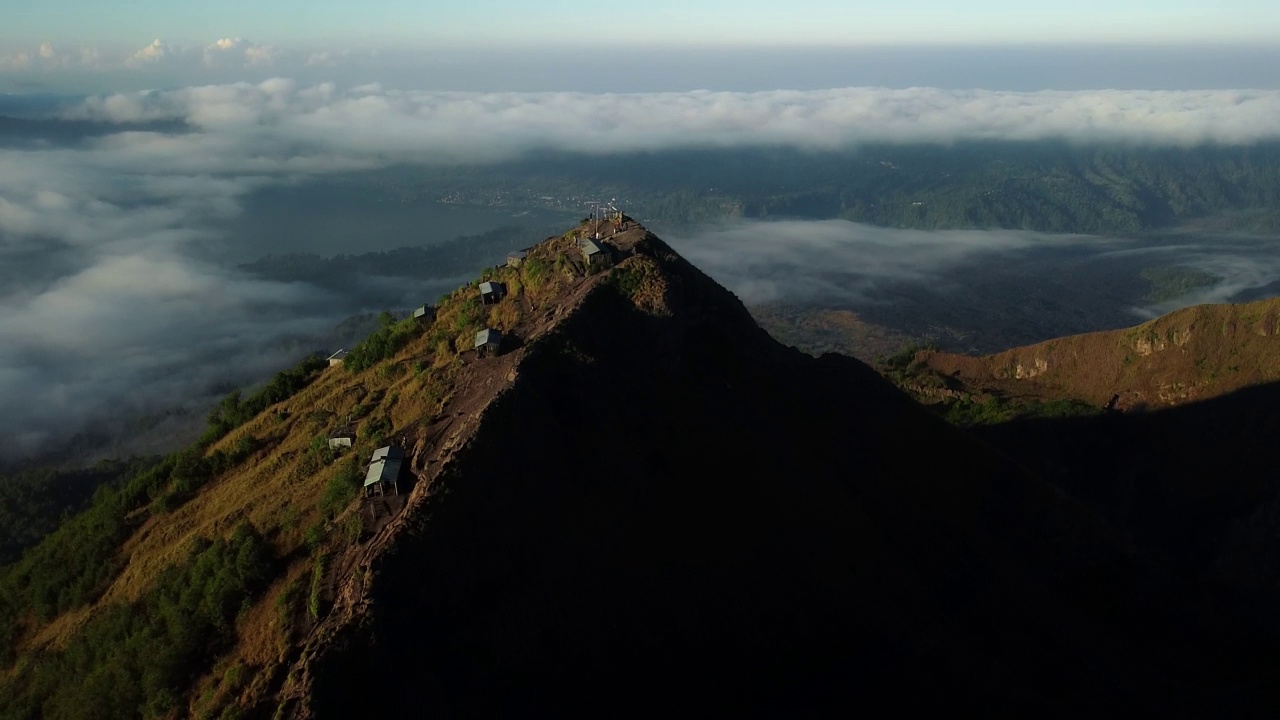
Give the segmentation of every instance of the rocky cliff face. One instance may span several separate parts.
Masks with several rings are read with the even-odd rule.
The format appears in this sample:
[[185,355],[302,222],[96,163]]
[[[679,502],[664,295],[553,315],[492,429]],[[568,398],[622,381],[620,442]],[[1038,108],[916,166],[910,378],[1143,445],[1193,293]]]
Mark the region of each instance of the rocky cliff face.
[[1181,714],[1213,707],[1227,694],[1199,670],[1229,642],[1210,613],[1181,599],[1177,582],[1126,551],[1088,511],[994,451],[929,415],[863,364],[834,354],[814,359],[770,340],[735,298],[637,226],[610,238],[622,261],[617,268],[587,277],[517,328],[519,347],[498,357],[469,360],[439,418],[406,437],[417,481],[400,514],[336,561],[334,604],[308,637],[273,710],[287,717],[544,715],[603,716],[682,712],[777,715],[1001,711],[1065,717],[1161,710]]

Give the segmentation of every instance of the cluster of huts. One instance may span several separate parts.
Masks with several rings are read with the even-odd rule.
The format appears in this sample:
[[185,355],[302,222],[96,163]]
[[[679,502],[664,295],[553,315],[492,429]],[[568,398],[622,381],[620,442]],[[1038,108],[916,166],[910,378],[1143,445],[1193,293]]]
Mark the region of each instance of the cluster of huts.
[[[367,470],[363,485],[365,496],[391,494],[398,494],[398,482],[404,457],[403,449],[395,446],[386,446],[375,450]],[[328,446],[332,449],[352,448],[356,435],[353,425],[346,425],[331,432],[328,437]]]
[[[374,451],[363,482],[364,496],[398,494],[399,478],[404,459],[404,450],[396,446],[385,446]],[[598,231],[593,235],[578,239],[578,247],[588,272],[595,272],[610,267],[614,261],[612,248],[601,240]],[[503,343],[503,334],[497,329],[485,328],[475,334],[474,349],[480,357],[499,354]],[[478,285],[482,305],[488,306],[500,303],[509,291],[503,282],[487,281]],[[354,427],[345,426],[332,432],[328,439],[329,448],[351,448],[355,439]],[[413,310],[412,317],[422,323],[434,322],[437,308],[425,304]],[[526,261],[532,248],[511,252],[505,261],[508,267],[518,267]],[[341,348],[327,359],[331,367],[341,365],[350,351]]]

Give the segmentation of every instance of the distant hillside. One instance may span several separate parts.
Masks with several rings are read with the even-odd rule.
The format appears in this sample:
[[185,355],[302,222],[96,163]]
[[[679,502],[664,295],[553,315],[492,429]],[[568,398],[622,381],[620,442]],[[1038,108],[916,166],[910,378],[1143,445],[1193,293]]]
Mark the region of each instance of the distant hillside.
[[378,173],[377,182],[403,196],[485,204],[497,198],[510,204],[579,209],[584,199],[622,198],[631,212],[651,222],[693,223],[732,218],[839,218],[899,228],[1009,228],[1061,233],[1119,234],[1170,227],[1195,222],[1216,230],[1275,231],[1280,222],[1280,143],[1263,143],[1246,146],[1148,147],[1113,144],[1077,145],[1060,142],[989,141],[934,145],[866,145],[850,151],[811,152],[783,148],[686,150],[590,156],[549,152],[520,161],[484,167],[414,168]]
[[795,347],[815,356],[831,352],[850,356],[869,363],[880,357],[894,354],[912,343],[911,338],[898,332],[866,322],[851,310],[817,308],[809,306],[768,304],[751,307],[750,311],[760,326],[781,343]]
[[916,358],[917,369],[927,369],[941,379],[940,387],[964,393],[996,393],[1013,398],[1072,399],[1102,407],[1118,394],[1115,409],[1123,410],[1167,407],[1220,396],[1242,388],[1280,380],[1280,298],[1235,305],[1202,305],[1182,309],[1132,328],[1066,337],[982,357],[927,351]]
[[[614,267],[591,265],[580,246],[584,225],[536,244],[520,266],[493,269],[438,301],[434,318],[395,320],[391,315],[336,368],[310,358],[249,396],[229,395],[215,410],[199,443],[122,479],[0,575],[0,717],[278,717],[282,718],[729,715],[733,716],[990,715],[1061,717],[1160,714],[1176,716],[1272,715],[1277,629],[1243,612],[1207,572],[1171,572],[1163,536],[1137,535],[976,438],[941,421],[860,362],[833,353],[814,358],[771,340],[738,300],[638,224],[606,229]],[[404,470],[384,495],[361,492],[367,461],[383,445],[403,450]],[[1252,563],[1259,607],[1278,601],[1274,570]],[[505,343],[482,356],[473,350],[477,330],[502,330]],[[482,304],[480,281],[506,283],[506,296]],[[1195,519],[1174,513],[1186,537],[1199,537]],[[326,442],[338,430],[349,433],[350,449]],[[1163,507],[1148,509],[1164,528]]]

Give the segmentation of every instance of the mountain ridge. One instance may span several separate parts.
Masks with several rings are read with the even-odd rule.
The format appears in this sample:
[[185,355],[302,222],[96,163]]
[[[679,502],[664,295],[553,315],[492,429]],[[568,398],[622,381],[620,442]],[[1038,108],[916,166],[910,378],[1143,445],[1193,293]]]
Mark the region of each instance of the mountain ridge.
[[[24,609],[16,626],[19,655],[0,688],[12,715],[76,716],[68,707],[117,707],[132,713],[318,718],[364,713],[481,716],[518,713],[632,715],[677,710],[816,715],[853,711],[1007,711],[1061,717],[1163,709],[1176,716],[1255,710],[1256,692],[1211,669],[1251,645],[1242,627],[1082,503],[984,442],[947,425],[857,360],[832,354],[814,358],[771,340],[736,298],[639,225],[625,218],[615,226],[581,226],[534,245],[521,265],[487,270],[479,280],[508,283],[506,298],[481,305],[477,280],[440,299],[432,323],[393,322],[366,341],[367,369],[325,368],[288,398],[126,489],[125,539],[109,556],[119,567],[83,600],[60,600],[52,617]],[[127,608],[158,613],[155,628],[175,625],[173,568],[219,567],[209,588],[219,593],[207,640],[176,666],[174,686],[122,695],[150,660],[128,655],[133,635],[109,635],[103,625]],[[406,450],[400,495],[360,498],[360,460],[388,443]],[[609,269],[590,267],[577,243],[599,228],[617,263]],[[510,341],[502,352],[479,357],[469,350],[478,327],[500,328]],[[338,424],[356,429],[351,451],[332,450],[324,438]],[[0,600],[22,599],[21,573],[5,575]],[[85,638],[120,637],[97,650]]]
[[1071,398],[1100,407],[1128,410],[1174,406],[1222,395],[1253,385],[1280,380],[1280,298],[1233,305],[1198,305],[1174,311],[1131,328],[1068,336],[981,357],[927,350],[915,362],[936,374],[950,391],[966,393],[989,393],[1041,399]]
[[[608,698],[612,694],[601,689],[611,687],[630,699],[632,712],[638,707],[650,707],[652,710],[670,706],[674,694],[660,694],[653,704],[635,700],[634,691],[638,688],[631,681],[620,682],[611,675],[601,675],[596,671],[594,673],[580,662],[567,661],[555,651],[556,644],[552,642],[544,650],[543,662],[564,663],[573,668],[575,673],[582,673],[584,678],[568,681],[558,676],[532,670],[517,657],[516,659],[503,654],[504,641],[490,639],[482,642],[490,651],[506,657],[505,663],[515,663],[508,668],[517,679],[531,674],[539,680],[529,680],[527,686],[505,675],[492,675],[480,668],[470,667],[469,671],[449,667],[449,663],[438,658],[424,657],[410,646],[412,641],[390,639],[400,633],[413,637],[430,637],[413,628],[421,619],[436,616],[433,607],[444,611],[440,615],[454,618],[453,622],[467,624],[466,613],[455,605],[456,601],[429,593],[423,597],[422,591],[405,586],[406,563],[418,568],[418,573],[436,563],[452,568],[452,573],[441,573],[440,581],[467,584],[463,578],[476,571],[469,564],[455,558],[444,558],[437,551],[423,544],[423,536],[436,538],[433,542],[450,544],[464,542],[457,537],[471,537],[461,527],[469,526],[472,522],[484,524],[483,516],[464,513],[467,520],[455,519],[449,524],[450,503],[454,503],[452,507],[461,507],[458,503],[478,502],[465,486],[466,477],[452,477],[454,495],[451,499],[448,481],[443,488],[434,492],[443,492],[444,497],[416,490],[408,502],[400,523],[412,524],[421,535],[408,533],[408,540],[398,543],[399,549],[395,549],[391,534],[382,536],[388,542],[388,558],[374,564],[357,585],[350,582],[339,592],[342,599],[326,621],[322,622],[317,634],[303,652],[304,659],[295,667],[290,676],[298,680],[296,685],[287,685],[281,693],[286,699],[286,706],[295,717],[339,717],[343,712],[349,712],[359,705],[358,697],[353,697],[347,688],[342,688],[342,678],[348,677],[360,667],[377,666],[400,666],[418,668],[420,671],[425,663],[429,676],[434,675],[436,681],[427,685],[430,687],[430,699],[419,698],[416,694],[402,694],[390,699],[383,697],[374,702],[385,703],[385,711],[390,713],[410,713],[418,709],[430,709],[434,701],[447,714],[484,715],[524,708],[556,709],[575,708],[583,713],[592,711],[626,712],[626,706]],[[626,303],[619,300],[618,293],[609,292],[609,288],[597,285],[582,296],[572,312],[558,325],[520,351],[526,353],[520,362],[524,373],[530,373],[537,385],[531,385],[528,379],[523,384],[518,379],[504,388],[494,398],[490,407],[494,415],[489,420],[489,433],[500,435],[498,439],[485,439],[484,435],[473,437],[471,442],[481,446],[489,445],[487,454],[484,449],[477,449],[471,443],[456,450],[460,453],[458,461],[474,483],[477,477],[509,477],[518,473],[518,467],[497,463],[497,468],[489,453],[494,453],[494,445],[509,452],[531,451],[540,445],[537,441],[527,445],[519,443],[517,438],[529,432],[528,428],[508,427],[506,431],[495,430],[492,425],[519,425],[519,418],[535,415],[545,419],[548,411],[546,404],[556,404],[548,395],[533,388],[547,389],[547,378],[542,373],[556,372],[557,364],[559,381],[572,384],[575,378],[580,378],[586,367],[601,366],[617,370],[622,363],[619,359],[628,355],[643,353],[643,342],[636,342],[635,337],[641,333],[631,323],[620,323]],[[640,654],[647,662],[636,663],[634,659],[615,658],[615,671],[618,661],[627,669],[625,674],[638,676],[635,682],[656,682],[661,686],[674,683],[674,686],[693,693],[695,708],[697,703],[713,702],[710,697],[717,697],[721,703],[730,703],[737,708],[739,703],[745,712],[756,703],[760,704],[755,711],[770,707],[780,709],[789,703],[792,707],[806,707],[806,700],[790,695],[800,687],[808,685],[812,690],[819,690],[819,702],[841,706],[849,702],[851,695],[836,694],[840,684],[827,677],[825,680],[807,679],[802,682],[793,677],[781,682],[776,677],[788,675],[787,667],[766,662],[767,672],[756,666],[743,667],[741,661],[731,661],[724,654],[710,653],[719,663],[726,663],[734,669],[728,670],[720,666],[715,672],[703,669],[702,687],[687,684],[693,681],[686,673],[693,673],[693,669],[669,657],[660,660],[663,654],[653,655],[654,650]],[[913,427],[916,422],[928,423],[930,419],[923,413],[913,416],[908,404],[902,403],[905,399],[866,367],[837,356],[826,356],[815,361],[791,350],[785,353],[780,348],[769,353],[763,348],[779,348],[753,323],[743,307],[736,305],[737,313],[730,312],[728,317],[716,317],[711,323],[730,325],[729,334],[733,335],[733,343],[739,351],[746,350],[750,353],[753,347],[760,348],[761,355],[778,357],[764,362],[791,366],[796,370],[813,363],[819,374],[842,378],[847,382],[850,373],[864,381],[860,397],[862,402],[880,407],[896,407],[910,418],[889,422],[890,425],[903,424],[903,427]],[[957,519],[955,507],[945,499],[951,497],[953,501],[960,501],[959,506],[971,505],[973,499],[963,500],[972,490],[954,490],[937,496],[935,494],[944,488],[939,487],[919,487],[911,496],[905,507],[901,505],[903,498],[897,497],[897,490],[871,486],[863,490],[863,502],[869,502],[880,511],[873,511],[869,506],[860,511],[861,520],[854,525],[866,524],[872,526],[885,522],[885,520],[870,520],[888,515],[908,518],[921,510],[917,502],[929,509],[924,512],[932,516],[939,513],[941,518],[954,518],[943,521],[944,525],[959,521],[962,525],[972,522],[963,510]],[[552,427],[567,428],[567,434],[573,437],[579,436],[574,430],[585,430],[581,425],[574,427],[574,418],[590,417],[594,422],[603,417],[622,425],[637,415],[646,420],[659,421],[656,415],[649,415],[640,406],[642,403],[628,405],[625,415],[609,414],[599,405],[585,403],[577,406],[561,402],[559,404],[568,406],[553,415],[562,422],[552,423]],[[622,306],[599,312],[601,315],[622,326],[609,335],[626,349],[599,357],[600,345],[593,348],[582,347],[587,344],[586,337],[600,335],[604,328],[589,317],[602,304],[620,303]],[[727,698],[722,694],[728,685],[736,684],[736,680],[719,677],[721,673],[731,675],[740,671],[744,676],[763,682],[767,676],[775,676],[772,686],[768,682],[763,687],[772,687],[770,692],[760,694],[749,692],[742,698]],[[600,648],[590,651],[595,645],[589,640],[579,637],[582,631],[577,623],[561,621],[556,627],[559,627],[577,641],[568,643],[572,651],[562,648],[558,652],[575,658],[580,651],[603,662],[606,656],[599,656]],[[684,335],[685,341],[676,343],[673,338],[681,335],[668,330],[653,333],[652,337],[671,342],[675,347],[667,347],[656,355],[661,359],[668,359],[683,348],[679,345],[696,343],[690,338],[700,338],[707,329],[697,320],[689,323],[700,329]],[[514,625],[501,612],[484,620],[471,631],[480,633],[483,638],[496,631],[478,629],[490,627],[494,622],[505,628],[505,633],[528,636],[529,628],[517,623]],[[898,475],[883,467],[884,453],[864,450],[862,469],[869,477],[894,477]],[[968,701],[978,703],[976,707],[991,699],[983,694],[990,691],[985,682],[966,676],[964,681],[954,681],[957,692],[966,687]],[[509,506],[517,502],[513,500],[501,506],[508,520],[514,511],[519,519],[510,524],[533,523],[539,532],[528,535],[537,539],[535,542],[542,542],[546,536],[556,536],[555,527],[536,523]],[[479,640],[465,632],[428,622],[436,639],[453,637],[454,646],[467,646]],[[715,472],[690,454],[681,457],[694,469],[686,469],[682,474],[672,468],[679,467],[679,462],[658,463],[658,465],[683,477],[700,477],[703,471]],[[627,602],[612,594],[603,593],[608,602],[601,604],[622,603],[626,608],[639,611],[640,606],[651,609],[650,605],[663,606],[662,592],[655,596],[633,589],[645,598],[639,605]],[[669,249],[647,236],[632,248],[642,256],[646,250],[666,256],[667,261],[681,262]],[[505,567],[507,561],[501,559],[507,551],[520,553],[511,549],[496,550],[489,545],[494,542],[491,538],[473,540],[489,550],[481,551],[480,559]],[[722,472],[730,468],[735,477],[742,478],[749,488],[762,480],[758,473],[753,481],[743,466],[728,461],[713,462]],[[838,637],[846,637],[846,632],[860,633],[865,631],[848,629],[848,623],[834,621],[835,616],[813,609],[831,624],[824,629]],[[696,300],[689,302],[686,308],[673,310],[670,314],[658,313],[656,322],[685,317],[688,309],[699,309],[705,312],[709,305]],[[610,468],[609,457],[588,453],[591,462],[584,461],[582,467],[589,467],[603,476],[611,476],[600,468]],[[634,433],[644,438],[654,431],[643,430],[632,425],[624,429],[609,421],[600,424],[629,437]],[[814,672],[819,678],[839,667],[847,667],[849,661],[819,664],[819,667],[806,667],[805,672]],[[710,512],[719,501],[699,497],[697,491],[691,491],[696,499],[684,498],[692,506]],[[486,596],[479,588],[487,588],[489,583],[505,581],[493,578],[480,582],[479,586],[472,586],[472,592],[454,591],[469,599]],[[865,683],[857,683],[859,690],[850,693],[862,692],[865,697],[876,697],[876,703],[888,701],[883,691],[875,691]],[[897,675],[904,667],[879,677],[899,690],[912,683],[904,683],[902,676]],[[626,508],[613,507],[608,515],[628,527],[637,520],[629,518]],[[1017,698],[1008,701],[1022,707],[1040,707],[1040,702],[1025,693],[1016,693]],[[548,471],[543,465],[537,476],[544,478],[566,478],[564,473],[572,472],[572,465],[560,465],[562,472]],[[845,592],[853,592],[850,598],[860,598],[861,607],[869,603],[880,612],[890,612],[880,601],[861,596],[847,588]],[[1020,532],[1035,535],[1038,531],[1031,531],[1024,524],[1026,519],[1015,519],[1018,513],[1006,516],[1003,522],[1021,526]],[[733,506],[745,513],[760,513],[762,510],[750,502],[740,500]],[[740,626],[731,631],[722,629],[714,636],[724,641],[748,630]],[[871,565],[880,568],[872,574],[887,573],[889,579],[901,572],[881,565],[885,560],[878,560]],[[1033,507],[1054,497],[1046,486],[1037,500],[1028,498],[1018,502],[1030,501]],[[866,535],[862,530],[854,535],[861,538],[851,545],[877,544],[874,535]],[[650,393],[626,394],[626,397],[653,396],[672,397],[656,387],[650,387]],[[644,492],[631,486],[623,493],[630,500],[644,497]],[[556,567],[556,561],[542,557],[528,560],[540,566]],[[955,668],[944,661],[942,666],[934,667],[939,676],[955,672]],[[671,517],[668,510],[645,506],[655,517]],[[598,610],[586,614],[603,623],[610,612]],[[654,670],[648,663],[664,662],[675,666],[675,669]],[[1031,654],[1039,657],[1036,664],[1040,666],[1053,665],[1055,663],[1037,652]],[[658,444],[664,447],[680,444],[675,438],[657,434],[666,440]],[[684,366],[680,364],[687,361],[687,356],[669,363],[678,373]],[[617,482],[619,476],[626,477],[625,471],[614,466],[611,478]],[[911,624],[903,618],[892,624],[899,631]],[[705,541],[694,528],[686,528],[685,533],[691,533],[688,537]],[[633,643],[640,640],[628,632],[615,630],[622,638],[629,638]],[[948,432],[940,422],[930,432],[939,432],[946,438]],[[1054,633],[1053,645],[1072,644]],[[665,278],[687,279],[687,275],[663,272]],[[1045,589],[1032,592],[1041,602],[1045,602]],[[631,562],[637,562],[637,558],[623,547],[621,551]],[[699,377],[698,386],[715,382],[713,378]],[[495,525],[509,532],[509,527],[491,519],[487,527]],[[943,623],[946,635],[962,632]],[[827,489],[825,493],[843,493],[838,484]],[[909,601],[904,596],[900,601],[906,606],[918,606],[918,601]],[[942,532],[945,536],[949,531],[919,529],[926,535]],[[1027,682],[1038,684],[1044,681],[1042,677],[1028,677]],[[703,587],[686,579],[680,587]],[[984,460],[969,460],[968,463],[989,461],[980,450],[976,455]],[[927,586],[933,581],[917,578],[908,584],[923,583]],[[679,303],[681,292],[674,292],[668,299]],[[411,601],[395,597],[402,592],[413,596]],[[809,642],[816,642],[811,629],[804,636]],[[668,633],[648,627],[647,632],[655,632],[665,638]],[[448,462],[441,464],[444,477],[449,475]],[[571,553],[571,544],[559,547],[560,552]],[[1006,472],[1013,476],[1005,483],[1020,475],[1011,467]],[[699,292],[688,287],[694,283],[684,283],[683,292]],[[734,582],[726,577],[718,581],[733,587]],[[700,657],[709,651],[704,648],[692,651]],[[1012,486],[1006,486],[1003,492],[993,491],[995,496],[1003,496]],[[502,491],[515,492],[507,483],[502,484]],[[719,523],[725,523],[723,516],[711,526],[724,528]],[[571,577],[558,577],[561,582],[572,584]],[[596,597],[583,587],[578,590],[589,597]],[[424,509],[415,512],[415,500],[421,503]],[[499,490],[491,488],[486,496],[493,497]],[[645,322],[644,313],[630,315]],[[835,528],[846,525],[843,518],[835,523]],[[532,583],[538,587],[538,581],[527,578],[522,583]],[[577,488],[582,483],[582,478],[570,482]],[[905,540],[896,532],[893,532],[896,542]],[[749,408],[735,407],[738,412],[750,412]],[[1125,655],[1125,650],[1113,648],[1112,652]],[[848,498],[841,502],[842,507],[850,507]],[[857,664],[865,673],[868,669],[862,666],[866,658]],[[794,485],[787,490],[806,492]],[[697,548],[698,542],[689,542],[687,547]],[[839,541],[831,544],[835,547],[846,548]],[[1090,553],[1100,557],[1106,553],[1097,553],[1097,547]],[[561,516],[556,516],[558,521],[573,522]],[[790,601],[794,607],[800,607],[794,597]],[[384,616],[379,618],[378,606],[381,605]],[[601,511],[598,505],[589,506],[596,512]],[[1033,626],[1037,623],[1024,618],[1023,621]],[[1020,482],[1035,484],[1029,477]],[[824,602],[820,598],[814,601],[818,607]],[[753,462],[771,462],[757,457]],[[543,437],[548,444],[555,441],[551,438]],[[807,513],[814,509],[810,505],[805,505]],[[779,509],[771,504],[769,511],[777,511]],[[554,512],[551,508],[538,505],[542,509]],[[727,548],[720,548],[724,552],[733,557]],[[655,368],[647,366],[646,371],[655,372]],[[682,518],[687,509],[675,515]],[[816,464],[829,470],[831,465]],[[550,608],[542,607],[554,618]],[[745,447],[760,447],[756,442]],[[778,618],[773,614],[766,615],[776,621]],[[666,609],[678,616],[680,611]],[[430,517],[429,521],[412,519]],[[598,567],[596,573],[607,575]],[[911,650],[906,653],[919,659]],[[430,481],[422,487],[432,488]],[[694,412],[695,416],[702,417],[702,412]],[[434,511],[425,508],[435,504]],[[487,699],[482,694],[496,695]],[[402,677],[403,681],[409,681],[408,675]],[[1063,511],[1051,511],[1050,516]],[[827,643],[827,653],[833,649]],[[735,528],[739,535],[745,531]],[[1080,626],[1081,633],[1088,624]],[[480,469],[488,466],[488,473]],[[951,437],[951,442],[956,442],[956,436]],[[884,638],[879,641],[882,644],[888,641]],[[809,665],[811,658],[801,666]],[[704,282],[714,285],[708,278]],[[1043,520],[1047,516],[1037,513]],[[993,540],[982,541],[989,545]],[[509,654],[512,650],[508,647],[505,652]],[[1011,491],[1016,496],[1021,491]],[[704,623],[709,618],[702,615]],[[415,675],[421,682],[422,675]],[[911,705],[911,702],[903,700],[906,705]],[[1097,543],[1097,539],[1085,544]],[[654,547],[662,547],[656,541]],[[1022,564],[1015,560],[1003,560]],[[378,589],[380,577],[382,589]],[[789,670],[793,675],[797,668]],[[542,596],[535,591],[534,597]],[[773,644],[780,641],[774,637]],[[774,408],[773,404],[767,404],[767,407]],[[477,454],[486,460],[477,459]],[[397,651],[408,655],[397,655]],[[972,682],[977,688],[968,686]],[[1002,541],[995,541],[997,547]],[[370,640],[372,638],[382,638],[381,640]],[[1020,589],[1019,594],[1028,590]],[[392,672],[391,678],[398,677]],[[913,522],[918,525],[918,517]],[[675,562],[668,557],[667,562]],[[679,624],[678,620],[668,620]],[[935,666],[939,661],[931,661]],[[631,531],[642,532],[636,528]],[[522,495],[526,500],[530,496]],[[901,609],[897,613],[901,617]]]

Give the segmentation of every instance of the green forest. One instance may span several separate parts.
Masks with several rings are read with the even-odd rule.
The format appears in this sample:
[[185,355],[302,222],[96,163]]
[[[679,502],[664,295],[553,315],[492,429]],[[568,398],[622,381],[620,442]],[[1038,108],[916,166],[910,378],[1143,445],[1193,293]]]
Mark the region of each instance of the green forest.
[[[273,404],[287,399],[309,384],[327,364],[311,355],[248,395],[233,391],[210,413],[206,431],[197,442],[168,456],[100,464],[83,471],[31,471],[0,480],[0,508],[13,523],[4,536],[7,562],[22,553],[17,561],[0,568],[0,665],[15,662],[14,649],[29,618],[49,619],[95,600],[121,568],[119,544],[150,515],[170,512],[188,500],[203,485],[245,461],[258,445],[251,436],[244,437],[229,451],[206,452],[209,445]],[[163,716],[173,711],[181,688],[221,644],[228,643],[236,615],[262,586],[273,559],[264,540],[253,527],[242,523],[229,540],[200,539],[188,549],[186,561],[166,571],[153,590],[132,606],[116,605],[91,620],[64,651],[38,654],[38,662],[23,662],[0,688],[0,717],[83,717],[85,707],[98,708],[93,717]]]
[[641,222],[695,223],[735,217],[827,219],[838,218],[900,228],[1004,228],[1066,233],[1114,234],[1166,228],[1200,218],[1225,216],[1235,230],[1272,231],[1280,224],[1280,143],[1241,146],[1155,147],[1131,145],[1074,145],[1063,142],[989,142],[938,145],[868,145],[852,151],[816,152],[782,148],[667,151],[604,156],[543,153],[517,162],[484,167],[401,168],[378,175],[379,182],[405,195],[426,199],[448,195],[480,201],[498,195],[531,205],[575,198],[617,199]]

